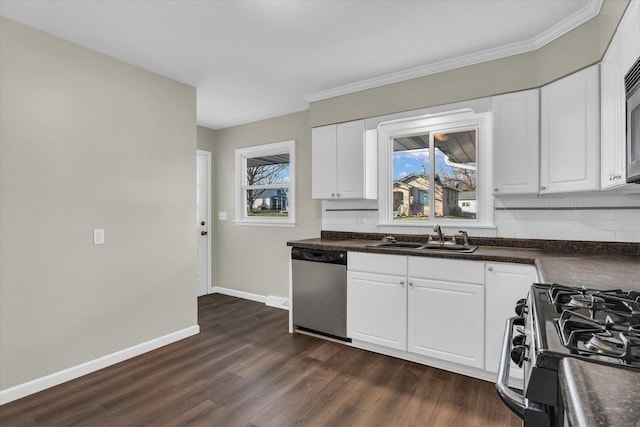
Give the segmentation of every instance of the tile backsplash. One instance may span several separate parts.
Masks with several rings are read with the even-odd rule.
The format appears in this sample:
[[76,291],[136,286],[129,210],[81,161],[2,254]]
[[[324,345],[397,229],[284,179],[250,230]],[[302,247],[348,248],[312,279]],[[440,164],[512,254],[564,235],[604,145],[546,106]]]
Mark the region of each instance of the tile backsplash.
[[[494,214],[495,228],[483,228],[465,227],[472,236],[517,238],[632,242],[640,242],[640,193],[604,192],[595,192],[569,195],[521,196],[504,196],[496,197]],[[323,201],[322,230],[348,231],[408,234],[430,234],[432,227],[378,226],[377,201]],[[446,234],[457,231],[460,227],[447,227],[444,220],[440,223]]]

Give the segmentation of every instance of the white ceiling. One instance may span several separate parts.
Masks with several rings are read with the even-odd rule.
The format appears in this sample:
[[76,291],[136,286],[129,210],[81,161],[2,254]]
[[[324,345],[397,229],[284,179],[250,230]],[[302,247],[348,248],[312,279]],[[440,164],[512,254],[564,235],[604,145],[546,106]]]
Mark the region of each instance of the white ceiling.
[[0,15],[197,88],[197,116],[199,125],[218,129],[308,109],[308,102],[538,48],[599,13],[602,0],[436,0],[406,1],[328,0],[252,1],[158,0],[152,1],[0,0]]

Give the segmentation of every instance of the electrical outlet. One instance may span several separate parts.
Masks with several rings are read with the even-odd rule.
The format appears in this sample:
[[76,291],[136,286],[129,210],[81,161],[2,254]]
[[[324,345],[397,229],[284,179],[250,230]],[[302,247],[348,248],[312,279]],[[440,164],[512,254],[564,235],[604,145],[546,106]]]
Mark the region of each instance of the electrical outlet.
[[101,245],[105,244],[105,233],[104,229],[94,229],[93,232],[93,241],[94,245]]

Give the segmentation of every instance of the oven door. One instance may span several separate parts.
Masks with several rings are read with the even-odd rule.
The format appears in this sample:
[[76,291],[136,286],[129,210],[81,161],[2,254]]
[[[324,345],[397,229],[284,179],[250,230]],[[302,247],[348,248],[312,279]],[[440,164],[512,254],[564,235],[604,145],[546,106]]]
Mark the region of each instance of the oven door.
[[[499,396],[506,406],[522,419],[524,427],[548,427],[558,425],[558,411],[549,405],[533,401],[525,397],[526,393],[532,374],[532,369],[534,369],[526,357],[531,349],[519,344],[514,345],[513,334],[514,326],[524,326],[524,319],[518,316],[507,319],[504,336],[496,385],[496,389]],[[508,383],[509,377],[510,363],[512,359],[517,359],[522,357],[525,369],[524,388],[523,393],[511,388]],[[533,342],[530,336],[526,338],[529,343]]]

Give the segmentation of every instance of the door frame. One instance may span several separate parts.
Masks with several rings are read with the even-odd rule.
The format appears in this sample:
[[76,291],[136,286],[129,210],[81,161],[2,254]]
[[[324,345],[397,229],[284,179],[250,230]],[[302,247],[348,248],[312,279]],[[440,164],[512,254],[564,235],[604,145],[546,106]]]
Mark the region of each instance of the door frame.
[[[207,165],[207,174],[206,178],[207,184],[207,215],[206,222],[208,225],[207,254],[207,287],[206,294],[211,294],[213,289],[212,270],[212,253],[211,249],[212,245],[211,243],[213,236],[213,225],[211,221],[212,213],[211,215],[212,201],[212,183],[211,179],[212,173],[211,174],[212,162],[212,153],[209,151],[197,149],[196,152],[196,157],[201,155],[206,157]],[[197,160],[196,162],[196,170],[197,168]]]

